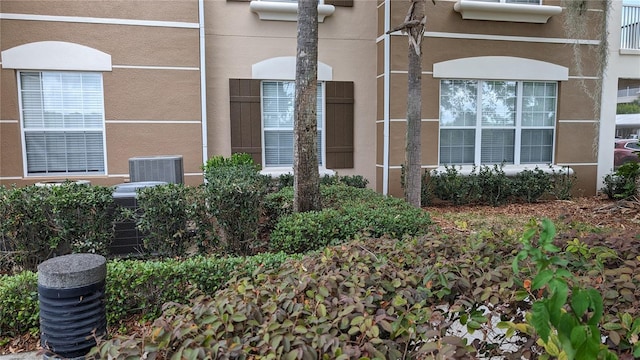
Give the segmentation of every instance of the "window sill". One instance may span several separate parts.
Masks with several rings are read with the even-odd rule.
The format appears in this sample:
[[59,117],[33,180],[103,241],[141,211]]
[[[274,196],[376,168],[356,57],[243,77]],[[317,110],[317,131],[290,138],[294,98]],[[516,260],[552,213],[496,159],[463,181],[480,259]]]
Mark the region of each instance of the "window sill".
[[562,8],[558,6],[524,4],[504,3],[498,3],[470,0],[458,0],[454,6],[454,10],[460,13],[463,19],[518,22],[533,23],[546,23],[551,16],[561,14]]
[[[269,168],[265,168],[260,171],[261,175],[267,175],[273,178],[278,177],[282,175],[289,174],[293,174],[293,167],[270,167]],[[321,167],[319,169],[320,177],[327,176],[333,176],[336,174],[335,171]]]
[[[258,15],[261,20],[288,21],[297,21],[297,16],[298,4],[296,3],[279,2],[275,1],[254,0],[250,2],[250,10],[258,14]],[[336,8],[332,5],[318,4],[318,22],[324,22],[324,18],[333,14]]]
[[620,49],[619,51],[620,55],[640,55],[640,49]]
[[[574,175],[574,170],[567,166],[563,166],[544,164],[527,164],[525,165],[505,165],[501,168],[507,176],[514,176],[526,170],[535,170],[537,168],[548,174],[557,174],[562,173],[568,175]],[[469,176],[473,171],[477,172],[480,167],[469,165],[453,165],[448,167],[454,167],[461,176]],[[447,170],[445,166],[440,166],[432,171],[437,174],[446,173]],[[491,167],[494,165],[485,165]]]

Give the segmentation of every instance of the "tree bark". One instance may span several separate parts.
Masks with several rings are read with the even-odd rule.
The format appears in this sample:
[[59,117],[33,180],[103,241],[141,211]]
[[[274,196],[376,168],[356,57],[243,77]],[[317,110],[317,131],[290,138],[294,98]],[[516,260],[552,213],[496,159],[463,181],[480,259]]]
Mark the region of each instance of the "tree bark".
[[410,46],[408,52],[409,65],[408,70],[407,122],[406,134],[405,171],[405,187],[404,191],[405,199],[408,203],[416,207],[421,207],[421,201],[422,171],[421,166],[421,109],[422,104],[421,73],[421,56]]
[[408,85],[407,108],[407,124],[404,181],[404,190],[405,200],[410,204],[417,207],[421,207],[421,189],[422,185],[421,134],[422,80],[421,75],[422,43],[426,22],[426,0],[410,0],[411,4],[405,19],[404,23],[389,31],[390,32],[401,30],[407,34],[409,43],[408,52]]
[[321,209],[320,200],[319,177],[317,145],[317,70],[318,48],[318,25],[317,0],[298,0],[298,18],[295,101],[294,126],[294,212],[302,212]]

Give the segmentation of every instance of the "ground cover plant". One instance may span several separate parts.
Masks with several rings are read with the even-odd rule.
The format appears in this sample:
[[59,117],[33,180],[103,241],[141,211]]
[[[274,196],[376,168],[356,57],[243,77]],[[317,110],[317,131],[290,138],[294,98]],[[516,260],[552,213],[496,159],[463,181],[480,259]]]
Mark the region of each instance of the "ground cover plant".
[[[232,358],[351,359],[368,358],[391,359],[417,359],[488,358],[501,355],[504,359],[568,358],[636,358],[640,350],[637,337],[640,332],[638,284],[640,285],[638,249],[634,246],[616,248],[607,243],[600,247],[554,235],[548,221],[540,222],[518,219],[526,225],[513,236],[511,229],[497,227],[476,233],[470,225],[461,230],[436,232],[403,240],[386,237],[360,239],[312,253],[300,260],[288,261],[280,269],[254,272],[251,277],[237,276],[214,295],[199,297],[189,304],[165,304],[163,315],[139,337],[116,337],[101,344],[95,351],[94,356],[178,358]],[[564,331],[553,318],[541,315],[541,308],[558,312],[571,311],[576,314],[567,343]],[[561,289],[572,289],[573,298],[555,295],[569,292]],[[597,341],[595,333],[603,334],[607,342]],[[562,265],[562,270],[550,271],[550,266]],[[560,223],[559,229],[569,229],[569,223]],[[514,272],[513,261],[518,264],[518,271]],[[584,315],[586,324],[579,324]]]
[[[206,205],[216,204],[216,195],[204,187],[190,188],[171,186],[140,192],[141,203],[147,195],[149,207],[165,196],[171,205],[148,210],[159,218],[149,217],[143,221],[167,223],[156,227],[158,240],[167,237],[167,259],[148,261],[131,260],[110,262],[110,294],[107,299],[111,338],[103,339],[94,356],[118,358],[325,358],[518,358],[579,358],[585,354],[596,354],[602,358],[630,358],[640,355],[638,240],[639,228],[631,215],[622,219],[622,203],[601,198],[554,201],[547,200],[532,204],[411,208],[400,199],[386,198],[361,186],[363,182],[354,177],[351,186],[337,178],[322,186],[323,211],[305,214],[291,214],[293,192],[285,180],[273,182],[249,175],[239,183],[230,181],[222,191],[241,190],[240,183],[251,178],[267,187],[255,201],[241,201],[212,217]],[[31,346],[37,337],[37,297],[34,272],[0,277],[0,320],[0,351]],[[232,180],[229,174],[256,172],[256,167],[241,157],[211,161],[213,178]],[[249,214],[238,244],[229,241],[235,232],[218,227],[220,218],[239,219],[236,210]],[[224,255],[257,251],[283,251],[296,255],[275,254],[249,258]],[[569,328],[558,327],[563,312],[577,314]],[[495,181],[500,194],[504,177],[483,173],[484,183]],[[172,240],[192,241],[196,246],[172,246]],[[214,256],[193,257],[193,252],[214,251]],[[530,174],[531,184],[543,183]],[[528,196],[538,196],[533,185]],[[548,230],[554,222],[557,234]],[[554,221],[538,222],[545,217]]]

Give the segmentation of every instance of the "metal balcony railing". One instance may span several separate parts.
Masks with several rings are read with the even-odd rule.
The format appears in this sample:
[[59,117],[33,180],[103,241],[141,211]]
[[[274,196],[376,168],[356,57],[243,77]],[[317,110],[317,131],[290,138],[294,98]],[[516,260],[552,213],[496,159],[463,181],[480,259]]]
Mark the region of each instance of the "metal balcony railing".
[[622,11],[621,34],[621,49],[633,49],[637,50],[640,49],[640,6],[632,5],[623,5]]

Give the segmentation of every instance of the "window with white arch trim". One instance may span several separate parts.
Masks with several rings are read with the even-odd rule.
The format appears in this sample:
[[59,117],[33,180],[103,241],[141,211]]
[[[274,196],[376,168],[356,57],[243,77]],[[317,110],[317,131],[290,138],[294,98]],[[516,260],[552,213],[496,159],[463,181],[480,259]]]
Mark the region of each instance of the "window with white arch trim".
[[101,174],[105,173],[103,80],[101,72],[49,71],[20,71],[18,76],[22,131],[26,157],[25,162],[27,175],[84,174]]
[[553,162],[553,154],[556,118],[557,90],[557,82],[551,81],[476,80],[446,80],[441,80],[440,99],[440,165],[465,164],[478,166],[488,164],[548,164]]

